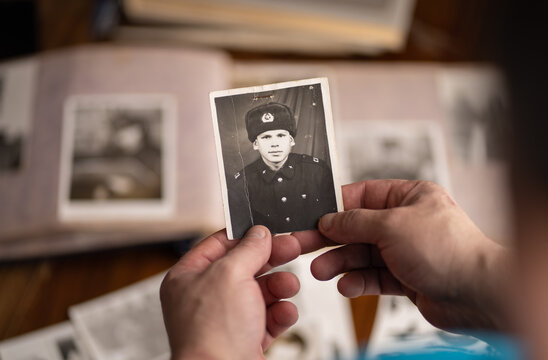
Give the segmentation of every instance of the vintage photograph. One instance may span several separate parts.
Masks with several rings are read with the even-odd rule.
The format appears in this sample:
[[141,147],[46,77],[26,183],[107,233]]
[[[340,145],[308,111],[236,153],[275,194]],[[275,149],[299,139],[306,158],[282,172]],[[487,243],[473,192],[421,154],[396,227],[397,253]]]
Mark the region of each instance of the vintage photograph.
[[442,131],[436,123],[424,121],[353,121],[345,122],[341,132],[341,141],[344,154],[342,162],[345,176],[345,182],[351,182],[374,179],[391,179],[424,180],[433,181],[449,189],[449,174]]
[[274,233],[282,233],[313,229],[322,215],[343,209],[335,155],[333,126],[329,91],[326,77],[253,87],[212,92],[210,96],[223,194],[227,232],[230,239],[241,238],[252,225],[265,225]]
[[470,66],[471,67],[448,68],[443,70],[439,76],[439,89],[443,107],[449,127],[452,151],[460,161],[466,164],[484,164],[491,161],[508,161],[506,150],[509,136],[511,131],[508,117],[505,115],[509,113],[509,104],[505,81],[501,73],[492,67]]
[[291,328],[275,340],[265,353],[265,359],[270,360],[311,360],[352,359],[356,358],[358,347],[355,338],[354,328],[350,303],[338,293],[336,281],[317,281],[310,272],[310,264],[322,251],[316,252],[304,255],[276,269],[276,271],[287,271],[293,273],[299,278],[301,289],[291,300],[297,307],[299,312],[299,319]]
[[20,170],[23,165],[25,155],[31,128],[34,102],[34,97],[37,65],[35,61],[30,60],[26,60],[11,64],[10,63],[0,66],[0,173],[12,173]]
[[69,322],[65,322],[23,335],[0,343],[0,359],[5,360],[85,360],[89,358],[78,348],[73,327]]
[[123,359],[132,360],[166,360],[170,358],[170,352],[167,334],[164,324],[159,296],[159,288],[165,273],[162,273],[132,285],[92,300],[74,306],[69,309],[70,318],[81,341],[82,347],[89,354],[92,359],[113,360]]
[[115,214],[119,216],[144,215],[142,216],[168,215],[174,199],[174,124],[174,101],[170,96],[154,95],[92,95],[88,96],[75,96],[68,99],[65,105],[65,117],[63,133],[63,151],[60,198],[61,217],[65,219],[94,216],[103,218]]

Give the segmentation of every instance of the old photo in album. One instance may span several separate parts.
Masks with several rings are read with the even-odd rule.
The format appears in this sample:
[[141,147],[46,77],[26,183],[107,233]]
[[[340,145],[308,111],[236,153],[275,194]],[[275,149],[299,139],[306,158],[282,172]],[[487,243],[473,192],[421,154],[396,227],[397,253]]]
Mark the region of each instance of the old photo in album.
[[260,86],[212,92],[210,96],[228,236],[233,239],[242,237],[251,226],[260,224],[269,228],[272,233],[284,233],[296,231],[316,229],[319,218],[324,214],[342,210],[342,200],[336,159],[329,89],[326,77]]
[[175,103],[172,97],[167,95],[120,95],[79,95],[70,97],[65,103],[64,116],[61,170],[59,197],[59,213],[61,220],[91,221],[96,220],[126,220],[150,218],[156,219],[170,217],[174,208],[175,174],[174,169]]

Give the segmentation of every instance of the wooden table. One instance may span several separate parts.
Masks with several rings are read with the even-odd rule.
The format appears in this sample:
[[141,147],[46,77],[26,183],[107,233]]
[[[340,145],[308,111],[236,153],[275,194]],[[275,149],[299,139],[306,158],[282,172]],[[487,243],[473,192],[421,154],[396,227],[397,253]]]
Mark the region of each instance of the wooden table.
[[[0,264],[0,341],[67,320],[69,307],[118,289],[168,269],[176,262],[182,253],[181,246],[173,244],[153,245],[76,255],[47,259],[40,259]],[[377,303],[377,296],[357,298],[351,301],[357,340],[362,345],[369,337]]]

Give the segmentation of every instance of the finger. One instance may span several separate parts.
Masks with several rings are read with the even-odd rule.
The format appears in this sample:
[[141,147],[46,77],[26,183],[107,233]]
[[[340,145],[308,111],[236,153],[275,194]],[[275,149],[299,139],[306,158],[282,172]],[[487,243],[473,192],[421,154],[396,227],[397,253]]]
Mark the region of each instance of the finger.
[[386,267],[386,266],[377,248],[374,246],[366,244],[352,244],[336,248],[325,253],[316,258],[311,264],[311,271],[314,277],[319,280],[329,280],[338,275],[349,271],[371,267]]
[[214,262],[222,257],[239,243],[239,240],[228,240],[225,228],[209,236],[201,241],[184,255],[172,269],[174,272],[183,271],[202,272]]
[[293,303],[286,301],[281,301],[275,303],[268,307],[266,316],[267,322],[267,332],[262,344],[264,350],[280,335],[290,327],[296,323],[298,319],[298,312],[297,308]]
[[409,192],[419,183],[418,181],[398,180],[368,180],[343,186],[342,191],[345,211],[358,208],[375,209],[379,210],[398,206]]
[[272,267],[275,267],[286,263],[298,257],[301,253],[301,247],[297,238],[291,235],[278,235],[273,237],[272,242],[272,251],[270,256],[269,263]]
[[326,214],[320,219],[319,226],[319,231],[326,237],[339,244],[360,243],[365,243],[377,245],[380,239],[387,236],[395,224],[389,222],[395,219],[394,213],[400,213],[406,208],[396,208],[392,209],[378,210],[361,209],[357,209],[336,213]]
[[404,295],[401,283],[386,269],[369,268],[350,272],[349,272],[338,281],[337,287],[340,293],[346,297],[353,298],[365,295]]
[[266,306],[269,306],[277,301],[295,296],[298,292],[300,288],[300,284],[298,278],[293,273],[287,272],[274,272],[276,273],[267,274],[256,279],[261,289]]
[[295,232],[291,234],[298,240],[301,250],[301,254],[309,253],[328,246],[340,245],[325,237],[321,233],[316,230],[310,230],[306,231]]
[[263,226],[258,225],[252,227],[232,250],[227,254],[223,260],[230,266],[230,264],[239,266],[237,268],[243,271],[245,274],[254,275],[267,263],[271,253],[271,235],[268,229]]
[[285,264],[299,256],[301,253],[301,249],[298,239],[291,235],[277,235],[272,238],[272,248],[270,258],[267,263],[260,269],[257,275],[263,274],[271,270],[273,268]]

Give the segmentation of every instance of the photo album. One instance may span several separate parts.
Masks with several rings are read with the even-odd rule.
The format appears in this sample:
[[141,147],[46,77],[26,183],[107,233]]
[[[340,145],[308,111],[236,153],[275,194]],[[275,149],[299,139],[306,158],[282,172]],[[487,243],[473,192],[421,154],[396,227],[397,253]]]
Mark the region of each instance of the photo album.
[[[56,51],[0,64],[0,260],[61,254],[155,242],[196,239],[225,227],[230,238],[240,238],[251,225],[263,224],[276,234],[315,228],[321,215],[342,210],[341,184],[375,178],[423,179],[441,183],[489,236],[503,240],[510,227],[505,166],[500,153],[501,129],[493,125],[507,104],[498,72],[486,66],[453,66],[341,62],[327,61],[306,63],[234,61],[221,51],[133,46],[94,45]],[[469,88],[461,79],[476,79]],[[473,181],[475,194],[468,192]]]

